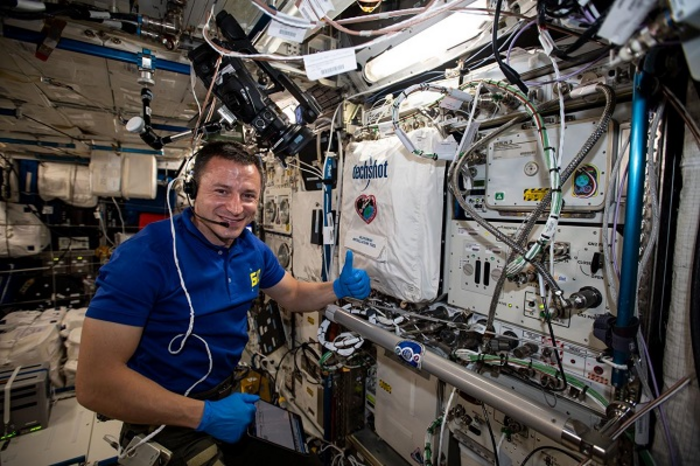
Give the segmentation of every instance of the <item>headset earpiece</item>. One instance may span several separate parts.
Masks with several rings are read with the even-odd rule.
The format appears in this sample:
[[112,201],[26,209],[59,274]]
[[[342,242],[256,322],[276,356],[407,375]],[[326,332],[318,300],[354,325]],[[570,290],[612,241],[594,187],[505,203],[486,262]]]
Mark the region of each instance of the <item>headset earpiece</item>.
[[183,192],[189,196],[189,198],[194,200],[196,197],[198,186],[197,188],[197,183],[193,176],[189,175],[183,183]]

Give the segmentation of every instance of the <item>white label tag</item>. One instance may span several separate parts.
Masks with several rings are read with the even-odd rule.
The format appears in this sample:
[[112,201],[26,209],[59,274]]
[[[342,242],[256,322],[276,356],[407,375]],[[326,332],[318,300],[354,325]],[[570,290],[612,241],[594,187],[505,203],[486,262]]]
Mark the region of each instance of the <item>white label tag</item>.
[[435,154],[437,154],[439,160],[446,160],[453,161],[458,147],[458,144],[452,135],[450,135],[445,139],[441,141],[437,141],[434,146],[433,150]]
[[300,0],[303,2],[308,2],[312,8],[315,15],[322,19],[328,12],[334,9],[333,3],[328,0]]
[[458,110],[462,107],[463,101],[453,97],[447,95],[442,99],[440,101],[439,106],[446,109],[453,110]]
[[301,43],[305,37],[306,29],[299,28],[287,26],[280,23],[276,21],[272,20],[267,30],[267,34],[272,37],[274,37],[290,41],[297,43]]
[[324,226],[323,229],[323,241],[324,245],[333,245],[335,242],[334,227],[330,226]]
[[387,242],[387,238],[372,235],[358,230],[348,232],[348,236],[346,237],[344,246],[373,259],[378,259],[385,247]]
[[301,18],[286,14],[278,11],[273,20],[277,20],[288,27],[297,27],[301,28],[308,29],[312,27],[312,22],[305,18]]
[[302,0],[298,2],[297,6],[303,17],[312,22],[319,22],[319,17],[316,13],[317,10],[320,15],[320,12],[317,6],[314,10],[308,0]]
[[331,0],[315,0],[315,2],[320,8],[323,13],[326,14],[331,11],[332,11],[336,10]]
[[656,0],[615,0],[598,33],[598,36],[609,40],[617,45],[622,45],[628,40],[641,24],[647,15],[656,4]]
[[304,65],[308,79],[313,80],[336,75],[349,71],[355,71],[357,64],[354,49],[338,49],[304,56]]
[[413,144],[417,150],[421,150],[425,153],[430,153],[433,149],[433,142],[429,132],[422,128],[418,128],[420,129],[415,130],[410,133],[410,139]]

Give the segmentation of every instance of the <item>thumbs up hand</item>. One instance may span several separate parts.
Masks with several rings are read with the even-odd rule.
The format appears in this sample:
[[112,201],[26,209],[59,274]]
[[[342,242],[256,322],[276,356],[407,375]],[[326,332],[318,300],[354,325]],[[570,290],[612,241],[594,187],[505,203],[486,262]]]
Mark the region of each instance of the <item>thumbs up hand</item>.
[[365,299],[369,294],[371,290],[369,277],[366,271],[353,268],[353,254],[351,250],[347,250],[345,263],[340,275],[333,283],[333,289],[338,299],[349,297],[357,299]]

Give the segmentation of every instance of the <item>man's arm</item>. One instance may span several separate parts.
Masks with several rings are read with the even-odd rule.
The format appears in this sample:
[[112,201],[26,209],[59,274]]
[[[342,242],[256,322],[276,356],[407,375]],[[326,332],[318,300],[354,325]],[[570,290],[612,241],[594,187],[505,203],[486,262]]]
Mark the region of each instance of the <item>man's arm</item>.
[[163,424],[196,428],[201,421],[205,402],[185,397],[167,390],[156,383],[127,367],[127,362],[138,346],[142,333],[142,328],[104,321],[86,317],[82,330],[76,384],[76,395],[79,403],[89,409],[104,415],[130,423],[156,425]]
[[317,310],[322,308],[338,299],[348,297],[359,299],[365,299],[371,291],[369,277],[364,270],[353,268],[353,256],[352,251],[348,250],[346,256],[346,260],[340,275],[334,282],[310,283],[298,281],[287,272],[279,283],[269,288],[262,290],[286,309],[292,311],[302,311]]
[[338,299],[334,291],[332,282],[322,282],[312,283],[299,281],[293,277],[287,272],[279,283],[272,287],[262,290],[269,296],[287,310],[294,312],[312,311],[321,309],[322,308]]

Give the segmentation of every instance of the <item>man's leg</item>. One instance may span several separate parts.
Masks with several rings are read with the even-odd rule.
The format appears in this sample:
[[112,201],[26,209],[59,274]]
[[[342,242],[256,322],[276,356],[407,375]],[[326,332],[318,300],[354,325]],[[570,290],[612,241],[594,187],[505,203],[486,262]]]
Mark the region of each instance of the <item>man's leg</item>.
[[226,444],[222,443],[220,447],[223,454],[223,460],[226,466],[256,466],[267,465],[312,466],[321,466],[320,460],[314,455],[304,455],[293,452],[287,449],[267,442],[244,435],[242,439],[235,444]]
[[[217,442],[207,434],[195,431],[191,429],[168,426],[154,437],[154,441],[171,451],[172,457],[166,466],[225,466],[222,453]],[[152,426],[138,426],[126,424],[122,427],[121,440],[122,447],[127,445],[134,436],[140,434],[145,436],[154,430]]]

